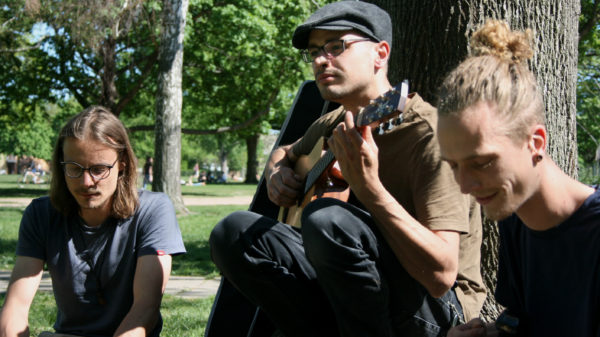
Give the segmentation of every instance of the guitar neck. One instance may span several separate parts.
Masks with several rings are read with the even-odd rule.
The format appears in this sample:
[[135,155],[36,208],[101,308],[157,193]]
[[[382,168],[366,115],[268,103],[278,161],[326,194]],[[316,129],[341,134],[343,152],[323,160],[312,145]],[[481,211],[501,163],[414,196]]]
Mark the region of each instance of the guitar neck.
[[304,195],[306,195],[310,189],[314,184],[317,180],[332,162],[333,162],[334,158],[333,152],[329,148],[322,157],[318,160],[310,171],[307,175],[306,180],[304,187]]

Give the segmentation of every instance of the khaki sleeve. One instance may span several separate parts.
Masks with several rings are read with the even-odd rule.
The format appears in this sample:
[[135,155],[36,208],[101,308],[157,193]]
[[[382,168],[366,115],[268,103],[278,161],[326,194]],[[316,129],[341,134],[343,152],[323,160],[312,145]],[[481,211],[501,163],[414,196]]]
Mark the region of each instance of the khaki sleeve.
[[344,113],[343,107],[338,108],[322,116],[313,123],[308,129],[304,135],[299,141],[295,143],[292,149],[293,154],[298,157],[302,155],[309,154],[317,142],[322,137],[329,137],[335,127],[343,120]]
[[469,206],[468,199],[460,192],[460,188],[455,181],[451,169],[447,163],[442,161],[438,143],[433,132],[426,132],[415,145],[410,161],[413,168],[414,175],[411,180],[413,196],[417,220],[432,230],[452,230],[464,233],[469,233]]

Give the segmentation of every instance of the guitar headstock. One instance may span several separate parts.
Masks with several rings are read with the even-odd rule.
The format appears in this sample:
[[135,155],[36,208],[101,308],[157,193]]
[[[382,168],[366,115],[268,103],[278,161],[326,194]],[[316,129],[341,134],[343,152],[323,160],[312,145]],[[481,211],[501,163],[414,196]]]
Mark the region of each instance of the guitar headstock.
[[373,100],[357,114],[356,126],[364,126],[374,124],[386,125],[383,127],[390,130],[393,126],[398,125],[402,122],[402,118],[401,114],[404,108],[408,94],[408,81],[404,80],[401,84],[396,86],[381,96]]

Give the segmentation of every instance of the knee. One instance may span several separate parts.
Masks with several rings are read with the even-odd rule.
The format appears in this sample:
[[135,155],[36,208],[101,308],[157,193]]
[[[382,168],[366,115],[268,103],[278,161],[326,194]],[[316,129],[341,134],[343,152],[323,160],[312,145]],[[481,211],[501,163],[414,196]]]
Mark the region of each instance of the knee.
[[302,216],[302,236],[305,248],[305,252],[309,259],[313,261],[320,260],[325,257],[332,257],[340,252],[342,246],[352,245],[353,239],[353,234],[346,227],[351,223],[348,218],[350,214],[343,206],[338,204],[339,200],[322,198],[311,202],[304,210]]
[[316,200],[308,204],[303,211],[301,220],[302,226],[302,234],[304,242],[313,242],[320,239],[326,233],[330,232],[330,229],[334,221],[333,218],[334,211],[335,206],[331,205],[332,201],[324,199],[316,199]]
[[228,261],[229,261],[237,255],[236,252],[236,245],[245,229],[246,222],[241,220],[247,217],[246,211],[237,211],[223,218],[212,230],[209,239],[210,253],[213,261],[220,269],[225,267]]

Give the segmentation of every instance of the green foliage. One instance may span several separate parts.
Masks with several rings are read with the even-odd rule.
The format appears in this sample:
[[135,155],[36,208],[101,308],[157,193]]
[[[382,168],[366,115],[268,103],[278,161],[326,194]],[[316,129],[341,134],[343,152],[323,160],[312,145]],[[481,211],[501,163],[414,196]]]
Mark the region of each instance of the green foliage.
[[[307,17],[314,9],[314,1],[275,1],[239,0],[235,1],[207,1],[197,2],[190,6],[185,47],[184,102],[184,118],[189,125],[200,125],[210,129],[218,127],[238,125],[262,112],[267,112],[249,127],[239,131],[240,137],[266,131],[272,125],[280,125],[299,85],[307,77],[307,66],[300,60],[298,52],[291,46],[291,37],[295,27]],[[196,106],[204,107],[200,113]]]
[[[595,12],[594,1],[590,0],[582,0],[581,5],[580,30],[586,27],[594,27],[587,31],[582,31],[579,44],[578,79],[577,88],[577,129],[578,151],[580,160],[580,164],[590,168],[596,156],[596,152],[599,148],[600,144],[600,74],[597,69],[600,69],[600,33],[598,28],[597,15]],[[594,171],[586,171],[592,175]]]
[[[52,0],[41,2],[37,0],[0,0],[0,49],[14,51],[0,53],[0,125],[5,131],[0,136],[0,151],[31,154],[48,159],[58,129],[67,117],[92,104],[104,104],[116,111],[126,126],[154,125],[156,85],[156,70],[155,61],[160,31],[161,0],[112,0],[100,2],[92,0]],[[239,140],[280,126],[301,82],[311,77],[308,66],[302,63],[296,50],[291,47],[291,35],[297,25],[319,6],[332,0],[275,1],[239,0],[234,1],[192,0],[189,7],[185,39],[184,74],[183,128],[213,130],[223,127],[232,127],[237,131],[224,137],[207,135],[184,137],[183,168],[191,168],[196,160],[218,166],[221,158],[227,156],[231,170],[241,170],[246,163],[245,145]],[[152,132],[135,132],[131,136],[138,159],[152,156],[154,149]]]

